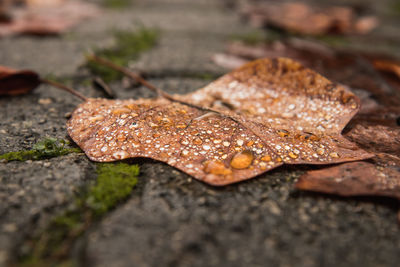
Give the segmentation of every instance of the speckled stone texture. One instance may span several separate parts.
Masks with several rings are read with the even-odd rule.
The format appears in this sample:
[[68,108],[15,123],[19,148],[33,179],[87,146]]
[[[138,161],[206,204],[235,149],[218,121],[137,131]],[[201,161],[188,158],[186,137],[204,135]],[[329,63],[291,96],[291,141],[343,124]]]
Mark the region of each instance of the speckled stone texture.
[[[140,159],[141,171],[138,185],[128,200],[109,213],[82,238],[76,254],[83,266],[389,266],[397,266],[400,261],[400,230],[396,220],[397,202],[386,199],[364,198],[340,198],[296,191],[292,184],[305,167],[281,167],[250,181],[222,188],[210,187],[167,165]],[[39,38],[27,37],[0,39],[0,63],[11,67],[35,69],[44,75],[80,76],[83,72],[77,68],[84,60],[84,53],[94,46],[109,46],[113,41],[111,30],[132,28],[135,21],[141,21],[146,27],[158,27],[162,34],[158,46],[142,55],[135,66],[149,73],[150,81],[170,93],[189,93],[211,82],[193,77],[180,77],[181,73],[209,73],[218,75],[226,71],[214,65],[210,59],[214,53],[221,52],[230,36],[250,30],[233,10],[225,8],[221,1],[209,0],[136,0],[132,6],[121,11],[105,10],[102,16],[85,23],[60,38]],[[33,162],[0,163],[0,266],[4,266],[7,259],[13,259],[15,250],[26,236],[43,228],[51,217],[63,211],[73,199],[74,192],[89,181],[95,179],[94,165],[82,154],[72,154],[62,157]],[[25,96],[0,98],[0,153],[29,148],[43,137],[67,138],[65,113],[72,111],[80,101],[72,96],[42,85],[38,90]],[[147,97],[152,94],[143,88],[126,88],[118,82],[111,84],[119,98]],[[81,84],[74,87],[88,97],[101,97],[101,93]],[[393,33],[397,26],[392,23],[379,33]],[[374,8],[381,12],[388,1],[379,1]],[[375,49],[374,43],[365,43],[371,50]]]

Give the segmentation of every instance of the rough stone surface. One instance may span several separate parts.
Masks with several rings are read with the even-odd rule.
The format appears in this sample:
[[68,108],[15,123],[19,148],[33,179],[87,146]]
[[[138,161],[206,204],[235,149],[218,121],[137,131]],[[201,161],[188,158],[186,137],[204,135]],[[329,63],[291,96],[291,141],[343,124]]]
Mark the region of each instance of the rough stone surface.
[[[384,199],[355,198],[347,199],[300,192],[293,189],[293,182],[302,172],[302,167],[290,168],[284,167],[247,182],[218,189],[207,186],[168,166],[150,161],[136,161],[142,165],[139,184],[127,202],[119,206],[88,232],[83,261],[85,266],[333,266],[397,266],[400,259],[400,229],[396,221],[397,202]],[[162,0],[137,0],[132,7],[121,11],[106,10],[101,17],[87,22],[60,38],[37,38],[27,37],[0,39],[0,63],[18,68],[32,68],[43,74],[66,75],[71,76],[83,74],[77,69],[84,59],[83,54],[92,47],[110,45],[113,41],[111,30],[135,28],[134,21],[141,21],[146,27],[158,27],[163,35],[156,48],[144,54],[134,65],[150,74],[153,83],[171,93],[188,93],[210,82],[192,77],[180,78],[181,73],[211,73],[217,75],[224,72],[209,60],[214,53],[223,51],[225,43],[231,35],[245,32],[250,29],[242,23],[234,11],[224,8],[220,1]],[[44,227],[51,217],[63,210],[72,200],[73,191],[94,178],[93,165],[84,155],[72,154],[55,159],[33,162],[0,163],[0,266],[5,265],[6,259],[14,259],[13,251],[27,235]],[[43,86],[27,96],[0,98],[0,153],[30,148],[37,141],[45,137],[66,138],[64,114],[73,110],[79,100],[63,92]],[[152,94],[142,88],[123,88],[119,82],[112,84],[119,98],[147,97]],[[88,86],[78,85],[76,89],[91,97],[102,95]],[[379,33],[394,33],[396,28],[391,24]],[[51,103],[41,100],[49,98]],[[378,7],[385,11],[389,8]]]
[[218,189],[212,188],[196,182],[189,177],[162,165],[154,164],[147,164],[142,167],[142,176],[146,176],[141,189],[129,201],[107,217],[90,235],[86,256],[86,261],[97,266],[129,266],[132,262],[140,266],[254,266],[350,266],[354,265],[371,266],[395,266],[398,259],[399,231],[395,219],[395,211],[385,206],[357,200],[336,199],[315,195],[293,192],[291,181],[299,172],[281,170],[241,184]]
[[0,164],[0,266],[8,259],[12,258],[12,252],[18,244],[23,241],[24,237],[37,231],[45,226],[49,220],[53,216],[62,212],[64,207],[71,203],[71,195],[79,190],[80,187],[84,185],[86,181],[94,177],[90,174],[93,170],[88,163],[88,159],[81,154],[72,154],[63,157],[40,161],[12,162]]

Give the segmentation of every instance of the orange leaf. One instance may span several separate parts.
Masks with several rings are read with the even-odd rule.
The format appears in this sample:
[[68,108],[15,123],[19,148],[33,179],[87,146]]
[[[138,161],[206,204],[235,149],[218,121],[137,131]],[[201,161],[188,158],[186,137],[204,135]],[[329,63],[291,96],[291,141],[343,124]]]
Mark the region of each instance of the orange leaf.
[[67,124],[70,136],[85,152],[91,160],[103,162],[138,157],[146,157],[162,161],[183,171],[202,181],[215,185],[224,185],[251,178],[283,164],[326,164],[352,161],[369,158],[374,155],[362,150],[340,135],[342,129],[359,109],[359,101],[350,91],[333,83],[311,70],[288,58],[256,60],[224,76],[202,89],[190,94],[157,99],[121,100],[91,99],[80,105],[73,113]]

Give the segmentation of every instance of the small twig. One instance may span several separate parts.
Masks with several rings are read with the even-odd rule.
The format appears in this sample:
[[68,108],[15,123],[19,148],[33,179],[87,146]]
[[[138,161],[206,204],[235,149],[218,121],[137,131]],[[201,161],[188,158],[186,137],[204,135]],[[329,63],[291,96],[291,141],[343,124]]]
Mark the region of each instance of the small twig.
[[99,57],[95,55],[88,55],[87,59],[101,64],[109,67],[124,74],[129,77],[135,81],[139,83],[161,96],[171,100],[175,99],[170,95],[159,88],[148,82],[143,78],[139,75],[133,72],[128,69],[118,65],[106,59]]
[[103,79],[99,77],[94,77],[92,81],[95,88],[100,88],[111,98],[115,98],[115,94],[109,86],[105,83]]
[[41,82],[44,83],[48,84],[59,89],[66,91],[78,97],[84,101],[86,101],[89,99],[77,91],[71,88],[57,82],[45,79],[40,79]]
[[155,86],[148,82],[142,77],[126,68],[118,65],[106,59],[97,56],[92,54],[92,55],[87,56],[87,59],[93,61],[111,68],[122,73],[130,78],[146,87],[157,94],[157,95],[165,98],[171,101],[176,102],[181,104],[199,109],[204,111],[216,113],[225,116],[218,111],[207,108],[202,107],[197,105],[180,100],[169,94],[165,92],[161,89]]
[[204,111],[216,113],[223,115],[219,112],[208,108],[206,108],[190,103],[186,102],[176,98],[173,96],[165,92],[161,89],[155,86],[148,82],[143,78],[139,75],[133,72],[128,69],[118,65],[106,59],[99,57],[95,55],[89,55],[86,59],[93,61],[111,68],[122,73],[130,78],[146,87],[157,94],[157,95],[165,98],[171,101],[176,102],[181,104],[199,109]]

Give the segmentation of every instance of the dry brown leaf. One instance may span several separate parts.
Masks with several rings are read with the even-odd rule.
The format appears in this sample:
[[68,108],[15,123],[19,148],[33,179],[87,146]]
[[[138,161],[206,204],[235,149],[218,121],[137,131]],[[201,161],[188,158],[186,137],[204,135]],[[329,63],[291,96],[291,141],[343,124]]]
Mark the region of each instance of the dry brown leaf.
[[[92,99],[82,104],[73,114],[71,119],[68,123],[68,131],[73,140],[83,149],[91,160],[105,162],[135,157],[145,157],[162,161],[208,183],[220,185],[238,181],[250,178],[282,164],[282,162],[278,162],[272,152],[259,137],[238,123],[228,118],[164,99],[152,100],[118,100]],[[249,152],[256,148],[259,154]],[[270,154],[270,158],[260,159]],[[237,156],[239,152],[243,156]],[[232,161],[231,165],[226,163]],[[250,140],[254,144],[249,144]]]
[[360,146],[367,151],[377,154],[370,162],[359,162],[347,163],[319,170],[308,171],[300,178],[296,185],[298,189],[349,196],[374,195],[392,197],[400,199],[400,130],[398,126],[368,125],[369,121],[359,120],[358,124],[347,132],[345,136]]
[[37,73],[29,70],[17,70],[7,67],[0,65],[0,95],[11,95],[9,96],[24,94],[28,93],[43,83],[48,84],[61,90],[66,91],[76,96],[85,101],[88,99],[80,93],[71,88],[57,82],[41,78]]
[[10,0],[3,0],[1,1],[0,2],[0,23],[5,23],[10,21],[10,19],[11,19],[9,14]]
[[379,20],[374,16],[364,16],[366,17],[361,17],[356,21],[355,22],[353,28],[354,26],[354,32],[358,33],[359,34],[366,34],[373,30],[374,29],[379,25]]
[[231,55],[219,53],[220,54],[217,54],[213,55],[212,59],[214,63],[225,68],[230,69],[234,69],[248,62],[246,59],[233,55]]
[[369,158],[374,155],[360,149],[353,143],[341,136],[342,129],[359,109],[359,102],[356,96],[343,87],[338,86],[311,70],[290,59],[263,59],[252,62],[222,77],[206,87],[188,95],[174,96],[170,99],[109,100],[101,99],[90,99],[75,110],[67,124],[69,135],[83,149],[91,160],[103,162],[138,157],[146,157],[162,161],[183,171],[204,182],[214,185],[224,185],[251,178],[283,164],[326,164],[352,161]]
[[368,125],[358,124],[346,133],[346,137],[352,141],[356,143],[363,148],[374,153],[380,153],[378,152],[388,153],[392,155],[400,157],[400,127],[396,126],[372,125]]
[[0,37],[3,36],[23,34],[46,35],[50,35],[62,33],[81,22],[83,20],[95,16],[99,14],[99,8],[93,4],[76,1],[61,1],[56,4],[53,3],[48,5],[44,4],[42,0],[37,3],[26,6],[17,8],[11,12],[12,20],[7,23],[0,23]]
[[360,196],[367,195],[393,197],[400,200],[400,158],[386,154],[378,154],[374,159],[374,163],[364,162],[356,162],[346,163],[324,169],[309,171],[300,177],[295,186],[299,189],[334,194],[345,196]]
[[40,79],[37,73],[29,70],[17,70],[3,66],[0,66],[0,95],[15,95],[24,94],[29,92],[37,87],[40,83]]
[[64,2],[69,0],[24,0],[25,4],[29,6],[58,6],[62,4]]
[[[396,108],[400,106],[400,81],[397,77],[376,71],[370,62],[386,60],[387,56],[383,55],[363,54],[352,51],[342,51],[333,49],[318,43],[297,39],[291,39],[285,42],[277,41],[267,45],[263,44],[254,46],[246,45],[240,42],[234,42],[229,44],[226,57],[231,59],[231,56],[235,56],[237,60],[230,60],[230,65],[222,65],[229,68],[236,66],[232,64],[241,60],[253,60],[262,57],[289,57],[300,62],[305,66],[314,70],[325,76],[329,79],[346,85],[352,88],[368,91],[383,106],[380,111],[373,114],[374,117],[383,115],[382,109],[390,107]],[[213,61],[220,66],[221,61]],[[367,106],[363,103],[363,110]]]
[[340,6],[324,7],[311,6],[304,3],[297,2],[285,3],[267,2],[269,3],[260,3],[254,4],[244,7],[243,12],[249,18],[253,25],[259,26],[268,25],[274,26],[292,32],[304,34],[309,34],[344,33],[356,33],[363,34],[367,33],[373,29],[378,25],[378,20],[371,16],[358,18],[353,9],[348,7]]
[[[239,61],[246,61],[248,62],[255,59],[264,58],[288,57],[297,60],[306,66],[314,69],[318,68],[326,72],[326,71],[320,67],[328,64],[333,61],[337,61],[338,57],[334,50],[333,50],[328,47],[318,43],[299,39],[292,39],[286,42],[276,41],[269,44],[247,45],[240,41],[236,41],[229,43],[226,49],[227,54],[220,54],[220,58],[223,55],[227,58],[231,57],[237,60],[231,60],[231,64],[227,65],[220,64],[223,60],[214,60],[217,58],[213,58],[214,63],[220,66],[231,69],[236,68],[240,66]],[[338,71],[335,68],[335,73]],[[236,62],[239,63],[232,64]]]
[[382,71],[393,73],[395,75],[400,79],[400,62],[391,60],[374,60],[373,63],[374,67],[379,70]]

